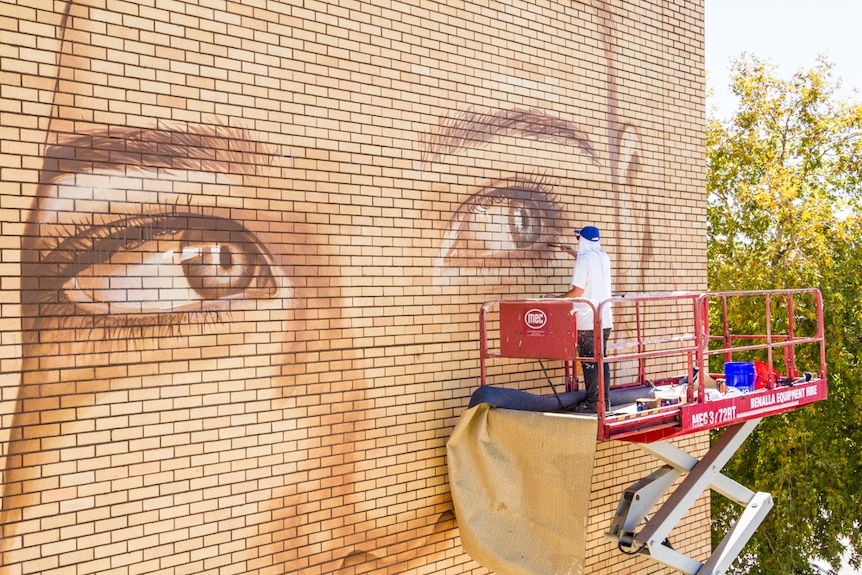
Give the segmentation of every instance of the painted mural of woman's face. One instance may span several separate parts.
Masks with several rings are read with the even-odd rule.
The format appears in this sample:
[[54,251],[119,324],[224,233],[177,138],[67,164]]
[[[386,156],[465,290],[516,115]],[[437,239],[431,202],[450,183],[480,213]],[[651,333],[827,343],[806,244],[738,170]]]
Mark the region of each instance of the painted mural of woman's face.
[[[618,200],[638,139],[617,121],[613,107],[588,129],[578,121],[582,97],[571,85],[577,73],[532,86],[528,104],[476,105],[465,91],[425,97],[423,68],[385,92],[368,79],[337,81],[350,66],[313,56],[331,37],[293,44],[314,22],[251,9],[236,1],[204,12],[182,2],[129,14],[108,12],[76,2],[68,7],[44,164],[22,245],[23,354],[21,384],[5,465],[2,521],[5,568],[13,572],[38,548],[42,570],[70,561],[122,571],[124,564],[196,572],[219,568],[240,573],[406,572],[444,557],[455,535],[442,458],[451,401],[470,393],[449,380],[461,358],[438,360],[453,297],[470,307],[538,274],[552,278],[564,263],[546,246],[589,220],[595,205]],[[504,94],[524,89],[514,69],[492,81]],[[603,24],[586,32],[608,41],[611,22],[600,5]]]

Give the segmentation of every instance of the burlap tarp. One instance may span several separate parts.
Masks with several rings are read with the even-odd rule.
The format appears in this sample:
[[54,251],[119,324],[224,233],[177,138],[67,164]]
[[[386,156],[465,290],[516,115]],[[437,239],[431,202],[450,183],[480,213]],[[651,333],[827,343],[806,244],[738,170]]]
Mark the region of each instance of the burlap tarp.
[[479,404],[463,413],[447,444],[449,479],[457,521],[464,549],[477,562],[501,575],[582,575],[584,571],[588,515],[596,445],[597,419],[593,417],[509,410]]

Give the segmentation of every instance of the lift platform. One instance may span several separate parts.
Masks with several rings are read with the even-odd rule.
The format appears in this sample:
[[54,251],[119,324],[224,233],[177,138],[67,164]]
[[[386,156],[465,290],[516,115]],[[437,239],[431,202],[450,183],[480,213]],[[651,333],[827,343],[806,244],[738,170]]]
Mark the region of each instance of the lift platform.
[[[617,440],[636,443],[665,464],[624,491],[607,536],[617,541],[621,552],[643,554],[689,575],[719,575],[728,569],[773,506],[771,494],[753,492],[720,472],[762,419],[823,401],[828,396],[822,298],[818,289],[746,292],[638,294],[612,297],[594,306],[588,300],[540,299],[487,302],[480,310],[481,386],[491,386],[496,380],[530,386],[518,378],[512,360],[538,361],[561,412],[569,410],[583,394],[577,368],[579,362],[596,362],[599,378],[597,441]],[[704,563],[679,553],[666,544],[669,534],[705,489],[712,489],[745,507],[736,524]],[[594,330],[594,341],[601,341],[601,325],[577,326],[575,305],[590,305],[598,319],[604,306],[613,306],[614,324],[611,340],[605,355],[598,348],[595,357],[578,357],[577,340],[578,329]],[[667,440],[719,428],[727,428],[700,461],[672,445]],[[758,366],[750,380],[729,375],[730,365],[744,363]],[[606,362],[613,370],[609,397],[605,397],[603,366]],[[564,381],[559,393],[551,375],[561,375]],[[656,504],[676,485],[669,498],[654,511]]]

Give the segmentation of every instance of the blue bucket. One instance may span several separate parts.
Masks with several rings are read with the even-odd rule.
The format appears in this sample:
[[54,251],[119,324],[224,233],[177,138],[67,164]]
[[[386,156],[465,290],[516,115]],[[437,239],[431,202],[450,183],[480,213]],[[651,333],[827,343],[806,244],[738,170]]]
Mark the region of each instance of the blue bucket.
[[724,364],[726,385],[734,387],[741,391],[749,392],[754,391],[755,385],[755,368],[753,362],[727,362]]

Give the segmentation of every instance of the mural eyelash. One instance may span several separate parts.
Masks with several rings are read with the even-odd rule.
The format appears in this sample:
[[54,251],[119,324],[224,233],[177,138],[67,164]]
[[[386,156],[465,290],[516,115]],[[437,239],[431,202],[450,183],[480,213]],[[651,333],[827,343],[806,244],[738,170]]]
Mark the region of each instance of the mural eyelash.
[[470,196],[461,206],[467,208],[468,213],[473,214],[480,210],[514,200],[530,200],[535,201],[549,210],[555,211],[559,209],[559,196],[552,191],[554,186],[549,177],[543,174],[530,175],[522,174],[510,179],[496,181],[484,187]]
[[154,215],[152,216],[136,216],[98,225],[82,226],[76,224],[74,232],[69,232],[65,239],[61,239],[44,260],[47,263],[60,263],[65,265],[58,271],[58,276],[69,277],[87,267],[107,261],[112,255],[121,250],[137,248],[149,241],[164,235],[176,233],[179,226],[172,226],[168,224],[177,223],[177,215]]
[[213,326],[231,319],[231,312],[227,310],[202,310],[191,312],[177,312],[158,314],[148,314],[138,318],[130,315],[115,316],[108,314],[86,316],[86,325],[82,324],[80,316],[69,315],[67,307],[69,301],[42,305],[42,317],[51,318],[56,324],[57,331],[74,330],[77,341],[122,341],[137,342],[162,337],[175,337],[183,335],[183,328],[191,326]]
[[[108,219],[111,214],[87,214],[94,220],[100,217],[106,221],[84,221],[83,219],[51,228],[50,247],[45,248],[49,255],[45,257],[43,261],[62,261],[63,244],[71,244],[77,238],[88,237],[95,241],[109,238],[117,233],[117,230],[132,227],[143,230],[153,230],[153,222],[169,218],[176,217],[182,213],[187,217],[204,217],[204,212],[189,202],[184,205],[179,203],[179,198],[175,203],[167,205],[167,209],[159,205],[150,211],[150,206],[140,205],[140,214],[131,216],[120,216],[116,219]],[[42,234],[43,239],[48,234]]]

